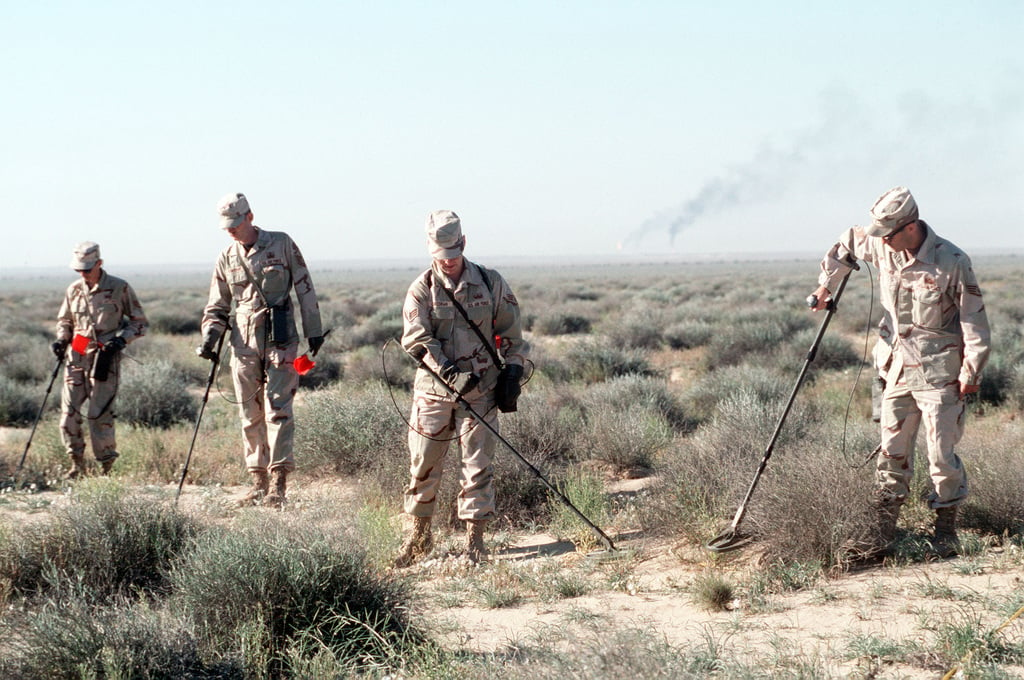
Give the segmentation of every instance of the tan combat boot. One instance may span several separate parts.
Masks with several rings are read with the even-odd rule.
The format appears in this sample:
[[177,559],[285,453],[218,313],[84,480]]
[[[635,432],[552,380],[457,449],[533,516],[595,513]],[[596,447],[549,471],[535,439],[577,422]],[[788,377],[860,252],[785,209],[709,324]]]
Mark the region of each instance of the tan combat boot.
[[477,564],[487,560],[487,552],[484,540],[484,530],[488,520],[467,520],[466,549],[466,555],[470,562]]
[[102,475],[107,476],[109,475],[111,471],[114,464],[115,458],[111,458],[101,462],[101,469]]
[[943,559],[955,556],[959,553],[960,545],[956,529],[956,522],[958,510],[957,506],[937,509],[932,542],[932,546],[937,555]]
[[416,560],[429,554],[433,547],[433,540],[431,528],[431,517],[414,517],[414,524],[412,532],[403,544],[394,562],[395,568],[404,568],[413,564]]
[[68,480],[75,480],[86,476],[87,472],[85,465],[83,453],[72,453],[70,457],[72,465],[65,474],[65,478]]
[[253,485],[247,494],[238,502],[241,507],[259,504],[267,493],[269,486],[269,480],[268,473],[263,470],[252,471],[253,481]]
[[263,501],[264,506],[275,508],[279,508],[283,506],[286,500],[286,492],[288,471],[283,469],[275,469],[272,473],[272,477],[269,487],[269,491]]

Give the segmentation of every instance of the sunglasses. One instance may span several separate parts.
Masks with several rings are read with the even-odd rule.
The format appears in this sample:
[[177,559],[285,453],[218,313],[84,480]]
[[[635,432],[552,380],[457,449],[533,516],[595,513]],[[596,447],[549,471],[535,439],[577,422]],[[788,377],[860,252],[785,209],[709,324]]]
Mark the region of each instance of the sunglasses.
[[76,269],[75,271],[79,273],[86,274],[91,272],[96,266],[97,265],[93,265],[93,266],[86,269]]
[[908,226],[914,222],[908,222],[895,230],[884,236],[882,236],[882,240],[887,243],[890,243],[897,235],[908,227]]

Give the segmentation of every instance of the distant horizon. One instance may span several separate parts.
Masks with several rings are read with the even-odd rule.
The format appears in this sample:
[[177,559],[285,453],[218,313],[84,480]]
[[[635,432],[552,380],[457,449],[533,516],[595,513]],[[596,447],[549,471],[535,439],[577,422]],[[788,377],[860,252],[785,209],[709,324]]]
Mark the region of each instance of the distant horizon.
[[[824,252],[807,251],[767,252],[675,253],[645,254],[625,253],[614,255],[540,255],[534,256],[512,255],[482,255],[478,257],[467,256],[471,261],[494,268],[535,269],[549,269],[554,265],[570,268],[583,268],[597,266],[721,265],[750,263],[819,262]],[[307,258],[309,269],[314,274],[377,272],[415,272],[426,268],[430,261],[428,256],[418,257],[330,259],[319,260]],[[113,275],[128,279],[172,275],[184,277],[208,277],[213,271],[214,257],[208,262],[157,264],[115,264],[104,268]],[[0,273],[0,281],[19,283],[70,283],[76,276],[70,268],[57,266],[39,267],[21,267],[5,267]],[[994,258],[1024,258],[1024,249],[985,248],[967,252],[975,263]]]

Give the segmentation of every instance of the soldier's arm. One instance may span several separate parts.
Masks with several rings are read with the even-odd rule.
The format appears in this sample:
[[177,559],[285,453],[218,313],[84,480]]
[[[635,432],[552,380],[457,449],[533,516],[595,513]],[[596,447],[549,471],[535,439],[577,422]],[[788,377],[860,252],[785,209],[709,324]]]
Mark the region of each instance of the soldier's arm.
[[122,305],[126,319],[119,334],[124,339],[126,343],[130,343],[136,339],[145,335],[148,326],[148,322],[140,302],[135,292],[129,284],[125,284]]
[[323,336],[322,322],[315,289],[308,268],[300,250],[293,240],[288,236],[289,243],[287,248],[292,284],[295,291],[302,321],[303,333],[306,338]]
[[403,307],[403,327],[402,346],[415,357],[419,357],[422,353],[424,362],[435,371],[440,371],[447,360],[442,351],[440,341],[433,335],[430,319],[431,297],[423,275],[413,282],[408,290]]
[[869,236],[864,231],[862,227],[852,227],[841,234],[836,242],[825,255],[820,264],[820,273],[818,278],[819,288],[815,293],[819,298],[819,305],[814,308],[819,309],[824,306],[823,289],[831,294],[835,292],[840,281],[853,269],[854,263],[858,260],[863,260],[875,264],[876,256]]
[[962,393],[970,393],[978,389],[964,389],[980,385],[981,374],[987,362],[990,352],[990,329],[980,287],[968,257],[964,255],[957,269],[954,292],[959,309],[960,321],[964,344],[964,355],[959,377]]
[[73,335],[74,323],[71,311],[71,287],[66,292],[57,316],[56,333],[56,337],[58,341],[70,341]]
[[204,337],[211,336],[219,337],[227,327],[231,308],[231,290],[226,278],[227,266],[226,253],[222,253],[217,262],[211,280],[208,301],[204,309],[201,324],[201,332]]
[[501,338],[501,350],[503,357],[507,363],[523,366],[529,351],[529,345],[522,335],[520,308],[516,297],[508,284],[501,275],[495,272],[496,282],[494,288],[494,294],[496,309],[494,324],[494,333]]

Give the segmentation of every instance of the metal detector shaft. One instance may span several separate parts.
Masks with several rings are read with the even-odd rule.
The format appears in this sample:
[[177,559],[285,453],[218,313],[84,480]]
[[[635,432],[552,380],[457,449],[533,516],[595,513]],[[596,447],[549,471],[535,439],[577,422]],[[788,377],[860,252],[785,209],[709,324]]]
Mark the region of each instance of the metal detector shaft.
[[34,436],[36,429],[45,409],[45,406],[56,379],[64,360],[63,354],[58,358],[52,374],[45,394],[34,421],[29,437],[15,473],[15,478],[19,475],[22,469]]
[[220,361],[220,357],[225,336],[230,332],[230,326],[227,326],[218,341],[216,354],[216,358],[212,362],[210,373],[195,424],[194,429],[185,463],[184,463],[175,498],[175,503],[177,503],[183,488],[196,440],[199,428]]
[[419,357],[405,349],[410,356],[440,384],[444,386],[457,403],[474,417],[477,422],[483,425],[526,467],[542,482],[549,491],[553,494],[587,526],[594,532],[609,551],[617,550],[610,538],[595,524],[588,518],[561,492],[545,478],[543,474],[507,441],[496,429],[474,410],[471,406],[462,396],[458,394],[432,369],[423,360],[424,351]]
[[707,548],[713,551],[721,552],[736,548],[746,543],[746,539],[737,535],[736,531],[746,513],[748,504],[772,454],[775,445],[801,386],[816,355],[828,326],[836,310],[837,305],[852,271],[860,268],[853,262],[853,267],[843,278],[837,290],[828,303],[826,314],[820,325],[816,337],[806,355],[805,360],[786,405],[779,419],[754,476],[728,530],[708,543]]

